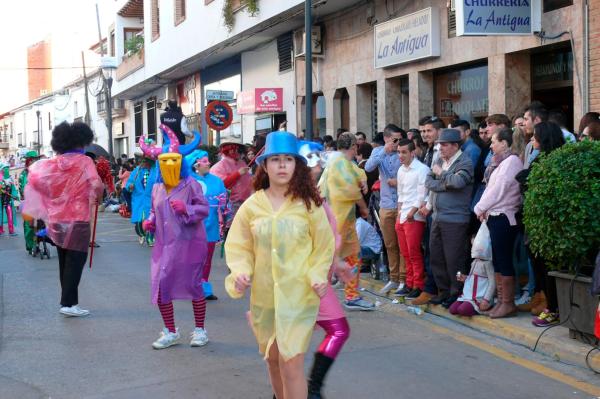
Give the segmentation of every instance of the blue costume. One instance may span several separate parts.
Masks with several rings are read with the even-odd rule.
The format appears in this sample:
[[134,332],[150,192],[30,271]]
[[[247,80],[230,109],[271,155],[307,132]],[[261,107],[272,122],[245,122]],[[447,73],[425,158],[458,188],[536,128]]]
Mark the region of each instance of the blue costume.
[[[144,168],[140,166],[136,167],[132,172],[125,186],[132,194],[132,207],[131,222],[135,224],[135,228],[140,240],[140,244],[148,243],[149,246],[153,246],[154,238],[153,234],[144,232],[142,228],[142,222],[150,216],[152,189],[157,180],[157,168],[155,164],[151,168]],[[132,190],[129,190],[129,186],[133,186]]]

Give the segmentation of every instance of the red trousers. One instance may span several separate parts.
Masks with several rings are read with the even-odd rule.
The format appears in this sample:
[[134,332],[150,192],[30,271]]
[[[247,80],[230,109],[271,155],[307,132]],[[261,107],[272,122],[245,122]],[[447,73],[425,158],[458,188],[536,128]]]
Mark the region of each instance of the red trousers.
[[406,285],[411,288],[415,288],[424,289],[425,281],[425,275],[422,250],[421,245],[423,235],[425,227],[425,222],[416,221],[400,223],[397,221],[395,227],[399,243],[400,251],[405,261],[406,267]]

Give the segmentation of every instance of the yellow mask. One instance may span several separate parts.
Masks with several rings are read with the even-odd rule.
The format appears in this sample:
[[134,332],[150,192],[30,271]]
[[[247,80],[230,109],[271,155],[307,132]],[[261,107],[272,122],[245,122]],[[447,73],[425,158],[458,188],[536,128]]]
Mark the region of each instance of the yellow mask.
[[165,153],[158,156],[159,166],[164,183],[167,188],[171,189],[175,187],[179,184],[180,180],[180,175],[182,163],[182,155],[175,153]]

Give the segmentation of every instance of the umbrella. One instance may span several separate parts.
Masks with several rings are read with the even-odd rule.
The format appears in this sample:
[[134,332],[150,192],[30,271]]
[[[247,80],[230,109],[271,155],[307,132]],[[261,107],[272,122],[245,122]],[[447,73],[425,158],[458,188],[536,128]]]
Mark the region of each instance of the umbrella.
[[97,144],[93,143],[88,146],[84,148],[84,152],[89,152],[94,154],[98,157],[105,157],[106,159],[110,159],[110,156],[106,150],[101,146]]

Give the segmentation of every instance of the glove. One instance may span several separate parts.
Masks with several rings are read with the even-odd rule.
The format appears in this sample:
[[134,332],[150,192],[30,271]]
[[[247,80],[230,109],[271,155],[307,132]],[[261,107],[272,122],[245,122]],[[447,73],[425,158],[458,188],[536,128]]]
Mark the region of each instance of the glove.
[[142,224],[142,226],[143,230],[149,232],[154,233],[156,229],[156,227],[155,223],[149,220],[144,220]]
[[169,202],[171,206],[177,215],[183,215],[187,213],[187,211],[186,206],[184,202],[180,200],[173,200]]

